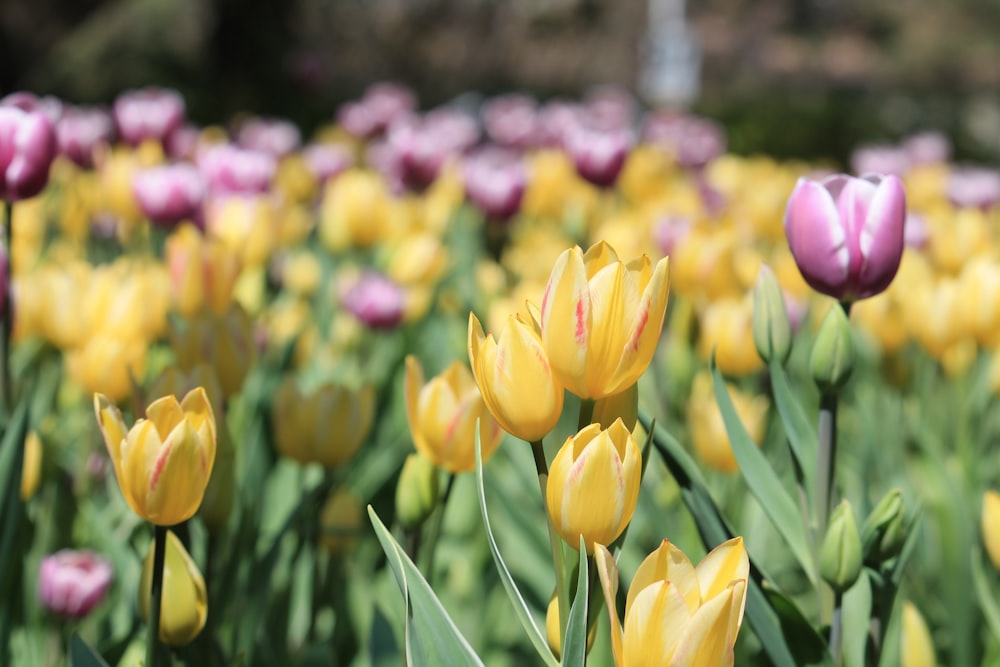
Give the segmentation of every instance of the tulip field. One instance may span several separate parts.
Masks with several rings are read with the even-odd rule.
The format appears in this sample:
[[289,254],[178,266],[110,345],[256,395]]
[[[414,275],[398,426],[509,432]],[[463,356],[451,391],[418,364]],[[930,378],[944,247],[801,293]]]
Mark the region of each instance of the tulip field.
[[216,126],[194,125],[178,92],[157,88],[127,91],[103,109],[20,91],[0,100],[0,188],[5,224],[0,257],[0,362],[0,665],[194,667],[443,665],[884,667],[989,666],[1000,662],[1000,170],[954,161],[948,137],[929,131],[892,143],[856,147],[849,167],[730,154],[722,126],[693,114],[642,108],[627,92],[602,87],[578,99],[540,101],[519,93],[423,110],[407,87],[381,82],[339,109],[311,136],[287,120],[248,114]]

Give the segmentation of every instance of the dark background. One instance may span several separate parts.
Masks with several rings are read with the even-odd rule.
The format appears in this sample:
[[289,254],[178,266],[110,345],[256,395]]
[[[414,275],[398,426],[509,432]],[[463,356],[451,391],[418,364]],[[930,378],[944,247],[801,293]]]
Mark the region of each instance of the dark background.
[[[308,130],[331,119],[338,104],[359,94],[374,80],[395,79],[413,86],[425,108],[470,91],[487,94],[520,89],[541,97],[578,96],[595,84],[615,83],[636,91],[647,24],[647,0],[0,0],[0,89],[53,93],[75,102],[108,104],[122,89],[155,83],[178,88],[188,100],[189,116],[201,123],[221,122],[243,112],[287,116]],[[703,55],[701,93],[693,108],[725,123],[733,151],[843,160],[859,142],[894,139],[922,129],[944,129],[956,143],[959,159],[997,160],[1000,139],[1000,0],[703,0],[689,3],[688,16]]]

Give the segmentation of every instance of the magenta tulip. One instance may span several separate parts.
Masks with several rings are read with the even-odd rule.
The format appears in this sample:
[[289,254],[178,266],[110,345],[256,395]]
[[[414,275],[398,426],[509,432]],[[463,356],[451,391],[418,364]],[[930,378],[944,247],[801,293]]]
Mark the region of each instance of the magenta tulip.
[[296,125],[287,120],[271,118],[253,118],[244,122],[240,127],[237,139],[238,145],[243,148],[268,153],[279,158],[289,154],[298,149],[301,144],[301,133]]
[[199,210],[205,196],[206,188],[204,178],[196,168],[187,164],[178,164],[149,168],[136,173],[132,183],[133,191],[142,211],[156,225],[170,227],[185,219],[192,219]]
[[185,115],[185,104],[183,98],[177,91],[152,87],[123,93],[114,101],[113,114],[120,138],[131,145],[136,146],[147,140],[165,141],[169,135],[183,123]]
[[905,193],[901,181],[895,176],[867,175],[861,178],[838,174],[819,181],[800,179],[789,199],[784,220],[787,239],[802,276],[813,289],[846,302],[869,297],[881,292],[890,284],[898,269],[903,251],[906,214]]
[[206,149],[198,155],[197,163],[200,170],[207,180],[210,188],[216,194],[253,194],[265,192],[269,189],[276,172],[277,164],[275,157],[269,153],[258,151],[241,149],[230,145],[218,145]]
[[952,204],[959,208],[973,208],[988,209],[997,205],[1000,200],[1000,171],[993,169],[974,167],[957,167],[951,171],[947,185],[947,195]]
[[515,93],[497,97],[483,103],[480,112],[485,131],[492,141],[502,146],[519,149],[527,149],[536,147],[542,138],[542,131],[537,102],[529,96]]
[[342,106],[338,113],[338,123],[352,136],[368,139],[382,133],[394,122],[416,111],[416,98],[408,88],[394,83],[380,83],[369,87],[360,101],[349,102]]
[[468,156],[463,164],[464,184],[467,197],[491,220],[504,221],[508,220],[518,212],[526,188],[527,176],[523,162],[518,154],[495,147],[481,150]]
[[352,153],[348,147],[334,143],[318,143],[307,146],[303,151],[303,157],[308,168],[319,181],[324,182],[335,177],[353,165],[354,161]]
[[56,153],[56,141],[54,129],[47,115],[41,111],[26,112],[15,106],[0,106],[0,199],[12,201],[33,197],[43,190],[48,181],[49,170]]
[[624,129],[599,129],[582,123],[574,128],[568,129],[564,136],[564,148],[574,162],[577,172],[582,178],[599,187],[610,188],[615,184],[633,144],[633,139],[629,131]]
[[111,117],[106,110],[98,108],[88,108],[67,106],[56,126],[56,134],[59,153],[83,168],[90,168],[94,166],[94,151],[97,146],[110,144],[113,136],[114,128]]
[[44,608],[51,612],[67,618],[79,619],[88,615],[105,597],[112,583],[113,573],[111,564],[105,559],[89,551],[63,550],[43,558],[39,569],[38,580],[38,597]]
[[405,294],[402,288],[390,279],[374,271],[368,271],[344,286],[341,299],[343,307],[371,329],[383,330],[396,328],[403,320],[405,305]]
[[692,115],[668,113],[651,116],[646,120],[643,131],[644,140],[664,150],[673,156],[679,166],[697,171],[726,152],[727,145],[726,136],[723,129],[716,123],[708,119]]

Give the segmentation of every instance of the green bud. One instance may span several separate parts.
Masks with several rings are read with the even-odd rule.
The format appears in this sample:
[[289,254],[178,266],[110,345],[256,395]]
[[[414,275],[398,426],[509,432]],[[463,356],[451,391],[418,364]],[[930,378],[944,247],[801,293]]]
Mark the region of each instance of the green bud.
[[630,387],[617,394],[596,400],[594,406],[592,422],[601,424],[602,429],[607,429],[614,423],[616,419],[621,418],[628,431],[633,431],[637,422],[638,414],[638,388],[637,383],[633,383]]
[[791,352],[792,331],[785,307],[782,291],[772,270],[766,265],[762,265],[753,292],[753,306],[752,329],[754,342],[759,355],[767,364],[774,360],[784,365]]
[[847,590],[857,581],[862,569],[862,552],[861,541],[850,504],[844,499],[832,513],[822,545],[820,556],[820,574],[833,590],[841,593]]
[[410,454],[404,463],[396,488],[396,516],[404,528],[411,529],[418,528],[430,515],[437,505],[439,494],[438,470],[429,460],[418,454]]
[[821,325],[814,344],[810,358],[810,369],[814,381],[823,394],[831,394],[836,392],[849,380],[855,361],[855,350],[849,321],[842,307],[836,305],[830,308]]
[[906,539],[906,521],[902,493],[899,489],[893,489],[887,493],[874,509],[865,522],[862,529],[862,540],[866,562],[875,563],[882,563],[898,555]]

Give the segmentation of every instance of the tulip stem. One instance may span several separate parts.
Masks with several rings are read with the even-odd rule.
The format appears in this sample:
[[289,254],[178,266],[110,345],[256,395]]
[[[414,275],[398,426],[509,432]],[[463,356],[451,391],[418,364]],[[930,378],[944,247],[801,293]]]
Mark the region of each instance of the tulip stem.
[[166,549],[167,527],[156,525],[154,529],[154,553],[147,641],[145,667],[156,667],[159,653],[158,649],[162,594]]
[[[569,593],[565,580],[564,557],[561,538],[557,533],[551,519],[547,504],[547,492],[548,470],[542,440],[531,442],[539,484],[552,555],[558,608],[560,635],[560,641],[564,643],[570,606]],[[591,412],[593,404],[591,400]]]
[[446,509],[447,503],[451,495],[456,477],[455,473],[449,473],[447,479],[445,489],[440,501],[436,516],[429,527],[429,533],[425,542],[424,550],[426,553],[426,578],[429,583],[433,583],[435,555],[443,526],[444,516]]
[[2,287],[4,294],[0,297],[2,304],[2,340],[3,374],[2,380],[3,402],[5,417],[9,419],[13,405],[11,379],[11,341],[13,325],[13,308],[12,269],[13,253],[12,249],[13,203],[5,200],[5,219],[2,251],[6,256],[3,265]]
[[837,418],[838,398],[836,394],[825,394],[821,397],[818,426],[818,448],[816,481],[817,497],[816,501],[817,523],[817,544],[821,544],[824,536],[833,502],[833,493],[837,438]]
[[840,667],[842,660],[843,630],[842,616],[843,610],[843,593],[836,591],[834,597],[834,607],[829,640],[834,667]]
[[578,422],[578,430],[581,430],[592,423],[595,404],[595,400],[583,398],[580,403]]

